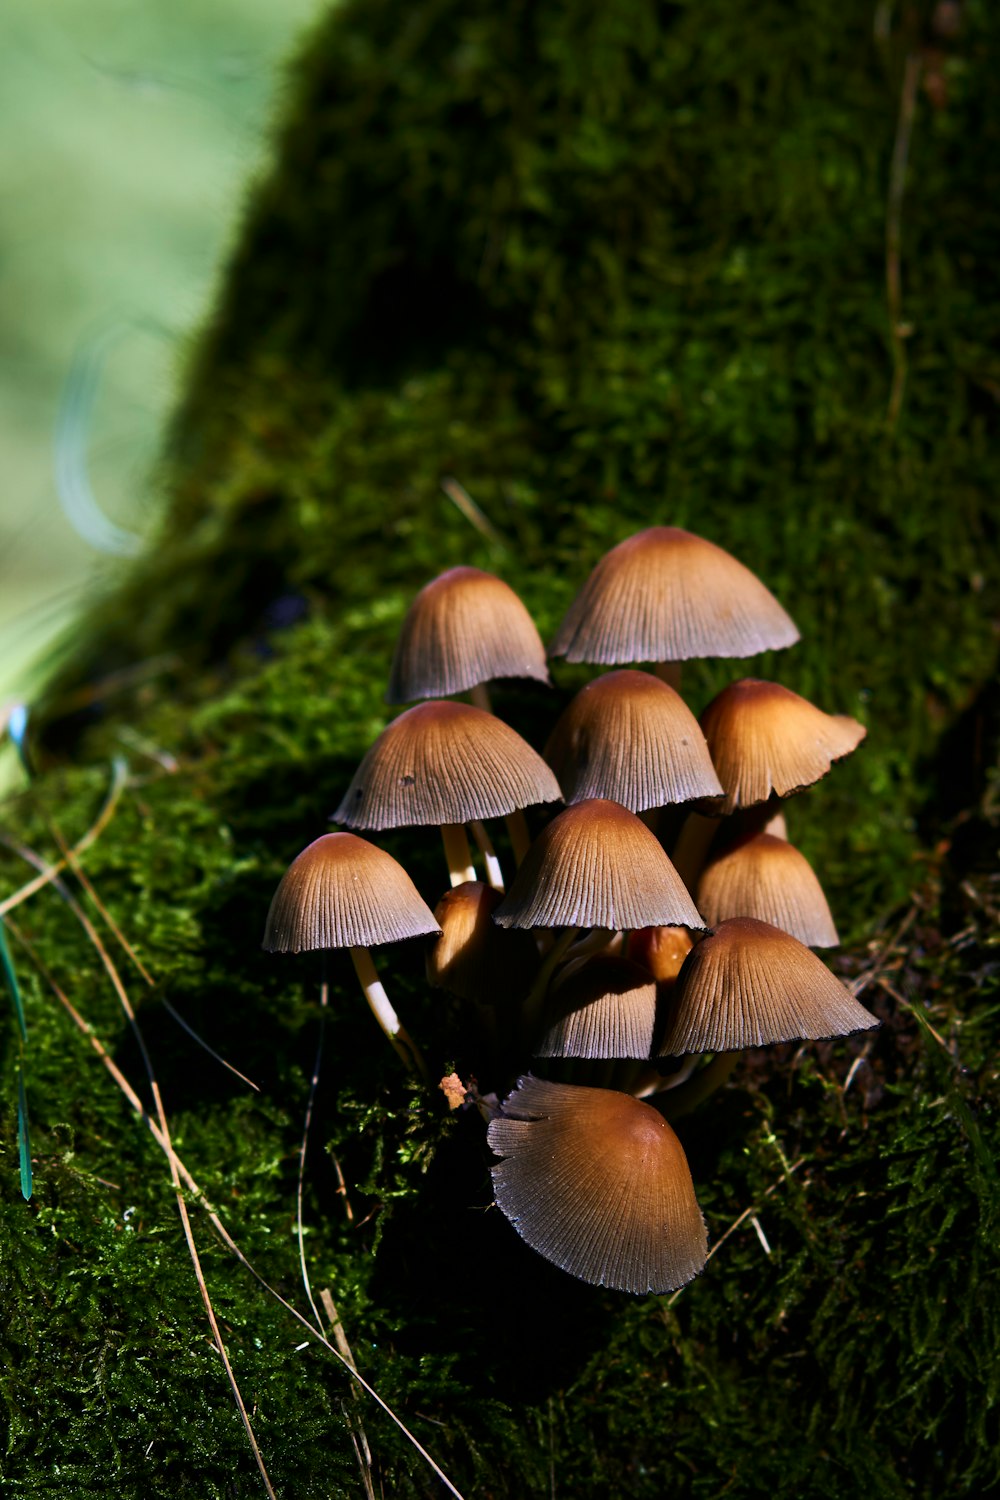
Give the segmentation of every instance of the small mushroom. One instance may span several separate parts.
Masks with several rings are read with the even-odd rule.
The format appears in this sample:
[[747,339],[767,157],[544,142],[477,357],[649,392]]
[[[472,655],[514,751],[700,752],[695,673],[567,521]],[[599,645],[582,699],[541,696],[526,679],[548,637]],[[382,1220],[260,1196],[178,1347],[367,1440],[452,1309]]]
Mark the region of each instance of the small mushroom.
[[323,834],[298,855],[286,871],[271,901],[262,947],[271,952],[294,953],[347,947],[370,1008],[386,1036],[407,1067],[426,1074],[421,1055],[391,1007],[368,950],[371,946],[439,932],[438,924],[403,868],[389,854],[352,833],[340,832]]
[[625,670],[603,674],[580,690],[559,719],[543,753],[558,778],[568,804],[594,797],[616,800],[634,812],[723,795],[699,723],[678,693],[665,682],[649,673]]
[[708,1052],[731,1052],[793,1040],[823,1039],[873,1028],[879,1024],[814,953],[791,935],[757,919],[742,917],[722,921],[717,929],[693,948],[678,978],[659,1056],[672,1056]]
[[794,644],[800,637],[793,621],[760,580],[727,552],[708,541],[676,527],[653,527],[621,542],[598,563],[568,611],[550,648],[550,656],[563,656],[569,661],[615,665],[641,662],[672,663],[711,656],[744,657]]
[[753,917],[791,934],[808,947],[836,947],[839,938],[821,885],[805,856],[783,838],[761,832],[728,846],[713,858],[702,872],[697,891],[698,906],[712,928],[729,917]]
[[620,1092],[550,1082],[529,1076],[522,1077],[488,1130],[489,1145],[502,1160],[492,1170],[497,1204],[527,1244],[561,1268],[587,1282],[640,1295],[672,1291],[690,1281],[705,1266],[708,1240],[686,1159],[676,1135],[656,1109]]
[[[398,636],[386,699],[392,704],[439,698],[479,688],[494,679],[511,677],[530,678],[548,684],[549,680],[544,647],[532,619],[516,594],[504,581],[480,569],[461,566],[449,570],[429,582],[412,602]],[[481,692],[479,706],[489,708]]]
[[596,955],[554,981],[543,1018],[542,1035],[532,1050],[535,1057],[554,1058],[642,1060],[649,1057],[656,1017],[656,985],[651,975],[637,964],[616,956]]

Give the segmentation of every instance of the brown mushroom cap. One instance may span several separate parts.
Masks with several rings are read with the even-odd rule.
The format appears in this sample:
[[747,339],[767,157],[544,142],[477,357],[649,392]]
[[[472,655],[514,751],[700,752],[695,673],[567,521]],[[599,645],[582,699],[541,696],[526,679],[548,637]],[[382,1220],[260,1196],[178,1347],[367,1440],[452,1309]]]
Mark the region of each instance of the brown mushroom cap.
[[867,734],[863,725],[844,715],[829,715],[780,684],[754,679],[746,679],[730,684],[708,705],[700,719],[714,764],[727,796],[721,811],[726,813],[764,801],[773,793],[784,797],[814,783],[827,773],[833,763],[852,752]]
[[565,617],[548,654],[572,661],[612,665],[643,661],[672,662],[707,656],[746,657],[767,649],[790,646],[800,638],[793,621],[757,577],[722,548],[677,527],[653,527],[621,542],[598,563]]
[[723,795],[699,724],[677,691],[650,673],[623,669],[597,677],[578,693],[558,720],[543,754],[557,775],[567,803],[595,797],[617,800],[632,811]]
[[754,918],[734,918],[721,922],[717,930],[695,946],[683,967],[677,983],[660,1056],[709,1051],[736,1051],[790,1040],[823,1039],[872,1028],[880,1023],[847,990],[814,953],[787,933]]
[[691,1280],[705,1265],[708,1240],[684,1152],[673,1130],[656,1110],[622,1093],[549,1082],[523,1076],[487,1132],[490,1147],[503,1160],[491,1170],[497,1203],[522,1238],[546,1258],[588,1283],[640,1294],[669,1292]]
[[647,970],[651,974],[658,985],[672,985],[676,980],[686,958],[694,945],[688,929],[680,926],[653,926],[631,932],[628,947],[629,957]]
[[809,947],[831,947],[840,941],[821,885],[805,856],[785,840],[765,832],[741,841],[712,859],[701,875],[697,893],[698,904],[711,928],[728,918],[743,916],[756,918],[789,933]]
[[321,835],[295,858],[280,882],[271,903],[262,946],[268,951],[297,953],[303,951],[349,947],[367,947],[440,931],[438,924],[402,866],[389,854],[352,833],[338,832]]
[[614,801],[593,799],[575,804],[554,818],[530,847],[505,898],[493,919],[504,927],[602,927],[613,931],[663,924],[678,924],[702,930],[704,924],[688,893],[657,839],[636,815]]
[[656,985],[651,975],[639,965],[621,957],[598,955],[553,984],[543,1018],[543,1035],[532,1051],[534,1056],[597,1059],[646,1059],[650,1055],[656,1016]]
[[526,932],[506,931],[492,922],[492,914],[501,900],[501,893],[483,882],[464,882],[443,894],[433,913],[441,928],[441,936],[427,948],[426,967],[428,983],[479,1003],[516,1006],[529,988],[539,963],[535,940]]
[[365,756],[333,820],[361,829],[450,824],[506,815],[519,808],[561,799],[561,793],[553,773],[533,748],[505,723],[481,709],[450,701],[433,701],[410,708],[388,725]]
[[391,704],[448,696],[500,677],[525,677],[549,683],[544,646],[523,603],[505,581],[474,567],[455,567],[429,582],[413,601],[404,620],[396,646],[386,698]]

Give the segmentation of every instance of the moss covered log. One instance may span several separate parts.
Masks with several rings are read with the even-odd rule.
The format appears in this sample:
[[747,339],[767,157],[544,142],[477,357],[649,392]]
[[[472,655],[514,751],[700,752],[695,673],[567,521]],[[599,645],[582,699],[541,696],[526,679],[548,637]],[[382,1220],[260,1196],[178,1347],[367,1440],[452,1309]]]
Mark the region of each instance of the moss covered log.
[[[535,1257],[494,1210],[482,1126],[409,1083],[337,966],[305,1186],[305,1251],[314,1290],[330,1290],[361,1368],[468,1496],[983,1495],[1000,1484],[996,1041],[997,621],[996,509],[1000,204],[1000,20],[986,5],[732,4],[368,2],[338,6],[303,46],[269,170],[254,190],[214,317],[193,355],[163,464],[164,524],[156,544],[89,621],[49,692],[32,784],[3,808],[2,893],[31,876],[24,847],[51,861],[97,818],[116,756],[128,756],[128,781],[81,867],[151,976],[146,983],[69,869],[64,878],[102,932],[137,1010],[182,1159],[261,1274],[304,1309],[294,1228],[299,1138],[319,1028],[317,966],[259,954],[267,900],[290,857],[320,832],[379,727],[392,640],[411,593],[435,571],[464,561],[503,573],[548,634],[600,552],[641,526],[678,523],[721,543],[759,572],[801,626],[802,644],[752,668],[870,726],[866,747],[790,810],[791,832],[822,876],[847,948],[836,964],[885,1020],[878,1039],[751,1056],[714,1104],[684,1122],[683,1137],[716,1252],[699,1280],[676,1297],[631,1300],[573,1283]],[[56,995],[59,987],[151,1110],[142,1063],[98,950],[52,886],[7,911],[11,955],[25,996],[35,1184],[30,1205],[18,1193],[14,1020],[6,1025],[1,1333],[6,1424],[0,1469],[13,1494],[251,1496],[261,1485],[202,1311],[163,1156]],[[205,1274],[274,1487],[284,1497],[363,1494],[350,1429],[365,1423],[377,1494],[437,1495],[441,1485],[392,1425],[227,1251],[190,1194]],[[419,944],[392,957],[398,1005],[434,1068],[478,1071],[476,1042],[424,987]],[[564,669],[556,691],[510,689],[498,706],[538,745],[580,671]],[[385,840],[432,903],[446,883],[434,841],[400,833]],[[709,662],[686,676],[696,709],[741,669]],[[190,1041],[179,1015],[257,1086],[253,1092]],[[452,476],[489,523],[472,523],[441,488]]]

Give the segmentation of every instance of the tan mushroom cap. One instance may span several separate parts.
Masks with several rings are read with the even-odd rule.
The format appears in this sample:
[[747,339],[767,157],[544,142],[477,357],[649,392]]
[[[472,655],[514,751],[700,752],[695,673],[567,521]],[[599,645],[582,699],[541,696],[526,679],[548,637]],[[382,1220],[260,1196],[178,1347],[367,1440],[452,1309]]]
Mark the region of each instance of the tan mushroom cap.
[[599,796],[617,801],[633,811],[723,795],[699,724],[677,691],[650,673],[623,669],[597,677],[576,695],[556,724],[543,755],[557,775],[567,803]]
[[641,1295],[671,1291],[690,1281],[705,1266],[708,1240],[684,1152],[673,1130],[656,1110],[623,1093],[548,1082],[529,1076],[521,1078],[487,1133],[491,1149],[504,1159],[492,1169],[497,1204],[527,1244],[563,1269],[589,1283]]
[[721,809],[725,813],[765,801],[773,793],[785,797],[821,779],[830,769],[832,764],[852,752],[866,735],[866,728],[848,716],[828,714],[780,684],[749,678],[730,684],[710,703],[701,716],[701,724],[726,797]]
[[708,656],[743,657],[794,644],[800,638],[795,624],[757,577],[723,549],[678,527],[653,527],[618,544],[597,564],[564,619],[548,654],[572,661],[614,665],[640,661],[673,662]]
[[695,946],[679,976],[660,1056],[709,1051],[734,1051],[792,1040],[825,1039],[875,1027],[879,1023],[847,990],[814,953],[787,933],[754,918],[734,918],[721,922],[717,930]]
[[636,815],[614,801],[593,799],[575,804],[554,818],[530,847],[505,898],[493,919],[504,927],[601,927],[612,930],[625,930],[652,925],[677,924],[703,929],[703,922],[686,889],[657,839]]
[[679,926],[653,926],[631,932],[629,939],[629,956],[651,974],[658,985],[672,985],[677,978],[685,960],[692,949],[693,941],[687,928]]
[[599,955],[590,959],[561,980],[557,978],[550,993],[543,1018],[543,1034],[532,1050],[534,1056],[597,1059],[647,1059],[651,1051],[656,1015],[656,985],[651,975],[637,964],[620,957]]
[[540,962],[533,938],[526,932],[503,930],[492,921],[492,915],[501,899],[501,893],[482,882],[469,880],[445,892],[433,913],[441,929],[441,936],[427,948],[426,971],[429,984],[482,1004],[517,1006],[527,991]]
[[544,646],[529,613],[515,592],[498,577],[474,567],[453,567],[426,585],[412,602],[398,637],[386,698],[391,704],[449,696],[497,678],[522,677],[549,683]]
[[268,951],[295,953],[312,950],[372,946],[440,931],[438,924],[402,866],[386,852],[351,833],[338,832],[321,835],[295,858],[280,882],[271,903],[262,946]]
[[471,820],[502,816],[527,806],[559,800],[562,795],[553,773],[534,749],[511,728],[491,714],[467,704],[448,701],[433,701],[410,708],[388,725],[365,756],[333,820],[364,830],[463,823]]
[[832,947],[840,942],[828,904],[817,877],[805,856],[783,838],[761,833],[741,841],[712,859],[701,875],[697,891],[698,904],[711,928],[728,918],[743,916],[756,918],[789,933],[809,947]]

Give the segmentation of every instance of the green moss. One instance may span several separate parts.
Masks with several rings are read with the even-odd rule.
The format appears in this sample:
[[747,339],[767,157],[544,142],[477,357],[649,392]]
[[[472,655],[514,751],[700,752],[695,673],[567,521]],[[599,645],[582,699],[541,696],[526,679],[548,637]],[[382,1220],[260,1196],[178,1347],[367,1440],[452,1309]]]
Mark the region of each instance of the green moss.
[[[731,1086],[683,1130],[713,1242],[752,1207],[768,1248],[746,1218],[679,1298],[632,1301],[575,1284],[530,1253],[490,1204],[489,1156],[476,1118],[445,1119],[433,1097],[407,1086],[343,969],[336,966],[307,1178],[306,1245],[313,1286],[332,1289],[362,1369],[469,1495],[982,1495],[997,1486],[998,1420],[995,867],[997,721],[978,690],[993,670],[997,611],[994,418],[1000,134],[997,17],[969,0],[958,39],[941,43],[948,101],[918,97],[903,225],[904,316],[913,323],[905,407],[893,433],[884,426],[891,372],[883,266],[886,188],[905,48],[933,39],[923,10],[876,48],[870,6],[725,5],[508,5],[369,2],[338,7],[302,51],[272,171],[255,191],[215,318],[193,360],[162,478],[169,498],[161,541],[90,623],[51,694],[43,774],[6,808],[5,826],[49,859],[97,816],[112,755],[128,751],[132,777],[111,823],[86,856],[86,872],[156,980],[152,989],[122,960],[183,1158],[262,1273],[302,1305],[293,1223],[298,1145],[319,1026],[317,966],[258,953],[266,902],[286,861],[320,831],[386,712],[381,699],[393,634],[412,589],[440,568],[466,560],[504,572],[548,633],[599,552],[642,524],[672,521],[717,539],[759,571],[799,621],[802,645],[751,667],[870,724],[865,748],[792,810],[793,835],[821,871],[847,944],[845,974],[869,967],[918,890],[911,921],[869,996],[886,1022],[868,1054],[854,1043],[748,1059]],[[1,1469],[13,1494],[255,1494],[253,1464],[205,1323],[162,1158],[15,937],[11,946],[25,992],[37,1191],[22,1203],[8,1090],[0,1302],[7,1420]],[[200,1210],[195,1229],[231,1355],[279,1494],[359,1493],[345,1410],[347,1378],[220,1248]],[[145,1099],[142,1064],[92,944],[51,889],[11,916]],[[417,944],[391,957],[393,999],[437,1068],[482,1069],[477,1043],[425,990]],[[364,1403],[379,1492],[430,1496],[436,1482],[386,1418]],[[433,901],[443,880],[434,842],[402,833],[387,841]],[[555,711],[540,689],[514,689],[500,705],[538,743]],[[455,474],[507,540],[497,547],[473,529],[440,491]],[[696,707],[741,668],[711,662],[687,674]],[[193,1046],[171,1010],[257,1083],[254,1094]],[[4,890],[27,878],[23,862],[1,853]],[[966,777],[941,810],[944,767]]]

